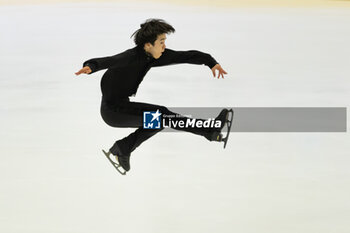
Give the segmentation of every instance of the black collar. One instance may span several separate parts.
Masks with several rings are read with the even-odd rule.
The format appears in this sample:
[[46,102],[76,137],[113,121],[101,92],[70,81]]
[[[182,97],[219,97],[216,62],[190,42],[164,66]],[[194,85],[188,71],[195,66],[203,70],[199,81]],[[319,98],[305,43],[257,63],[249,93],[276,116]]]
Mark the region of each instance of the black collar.
[[147,58],[153,58],[153,57],[150,53],[146,52],[142,46],[136,46],[137,51],[141,54]]

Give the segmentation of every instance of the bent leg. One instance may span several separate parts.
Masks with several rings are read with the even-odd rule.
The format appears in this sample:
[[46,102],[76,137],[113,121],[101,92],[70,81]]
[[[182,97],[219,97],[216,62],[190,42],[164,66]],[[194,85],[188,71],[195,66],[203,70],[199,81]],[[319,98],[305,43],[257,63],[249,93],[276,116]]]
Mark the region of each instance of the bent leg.
[[[116,144],[118,146],[124,155],[130,154],[134,150],[143,142],[162,130],[164,128],[158,129],[143,129],[143,113],[146,111],[155,111],[159,110],[162,114],[169,115],[177,115],[176,120],[183,120],[185,121],[190,118],[185,117],[173,112],[163,106],[145,103],[124,101],[119,103],[112,107],[102,103],[101,108],[101,114],[105,122],[109,125],[113,127],[137,127],[138,129],[125,138],[118,140],[110,150],[114,155],[116,150]],[[204,136],[208,139],[210,134],[212,133],[212,129],[200,128],[185,128],[173,127],[173,129],[187,131],[199,135]],[[203,121],[205,120],[199,119],[195,119],[198,121]]]

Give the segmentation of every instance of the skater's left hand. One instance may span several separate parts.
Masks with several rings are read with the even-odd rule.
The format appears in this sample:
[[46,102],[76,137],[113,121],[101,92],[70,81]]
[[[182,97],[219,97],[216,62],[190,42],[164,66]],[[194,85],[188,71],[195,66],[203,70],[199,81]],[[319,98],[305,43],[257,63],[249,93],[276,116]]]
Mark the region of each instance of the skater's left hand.
[[227,72],[223,70],[223,69],[220,64],[217,64],[211,69],[214,77],[215,79],[215,74],[217,69],[218,70],[218,74],[217,78],[219,79],[221,75],[222,78],[224,78],[224,74],[227,74]]

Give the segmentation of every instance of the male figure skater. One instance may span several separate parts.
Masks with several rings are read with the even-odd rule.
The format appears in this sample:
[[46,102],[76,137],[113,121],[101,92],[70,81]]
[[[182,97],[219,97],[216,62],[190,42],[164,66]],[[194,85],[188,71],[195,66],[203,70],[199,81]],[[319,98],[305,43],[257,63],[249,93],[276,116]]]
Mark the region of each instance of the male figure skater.
[[[163,114],[170,115],[179,115],[172,112],[163,106],[130,101],[129,97],[135,95],[139,86],[147,72],[152,67],[182,63],[199,64],[203,64],[209,67],[215,77],[216,71],[218,71],[218,78],[224,78],[224,74],[227,74],[220,65],[211,55],[198,51],[193,50],[189,51],[176,51],[166,48],[165,43],[167,34],[175,32],[174,28],[163,20],[159,19],[148,19],[145,23],[141,24],[141,28],[134,32],[131,37],[134,36],[135,47],[113,56],[99,58],[95,58],[85,61],[82,69],[75,73],[76,75],[85,74],[90,74],[100,70],[107,69],[102,78],[101,83],[102,96],[101,111],[101,115],[104,121],[109,125],[113,127],[137,127],[137,130],[121,140],[116,141],[109,151],[108,155],[113,154],[119,163],[117,169],[120,173],[119,165],[126,171],[130,171],[130,158],[131,152],[143,142],[163,129],[147,129],[143,128],[143,112],[148,111],[158,111]],[[222,141],[223,137],[221,133],[228,115],[229,110],[223,109],[216,119],[222,122],[221,126],[217,128],[174,128],[203,136],[210,141]],[[186,117],[180,117],[175,120],[186,120]]]

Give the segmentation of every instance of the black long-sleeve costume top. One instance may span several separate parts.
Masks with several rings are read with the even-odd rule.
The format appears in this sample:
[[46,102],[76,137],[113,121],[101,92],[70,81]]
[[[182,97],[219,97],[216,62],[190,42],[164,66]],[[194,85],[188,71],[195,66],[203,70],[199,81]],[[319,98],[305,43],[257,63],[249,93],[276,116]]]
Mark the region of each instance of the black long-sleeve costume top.
[[83,66],[89,66],[92,71],[90,74],[103,69],[107,69],[102,78],[101,83],[101,89],[103,98],[107,103],[114,104],[120,99],[128,97],[136,94],[139,85],[148,71],[152,67],[182,63],[199,64],[203,64],[211,68],[218,64],[214,58],[209,54],[194,50],[186,51],[175,51],[167,48],[158,59],[155,59],[141,47],[137,46],[113,56],[91,59],[84,62]]

